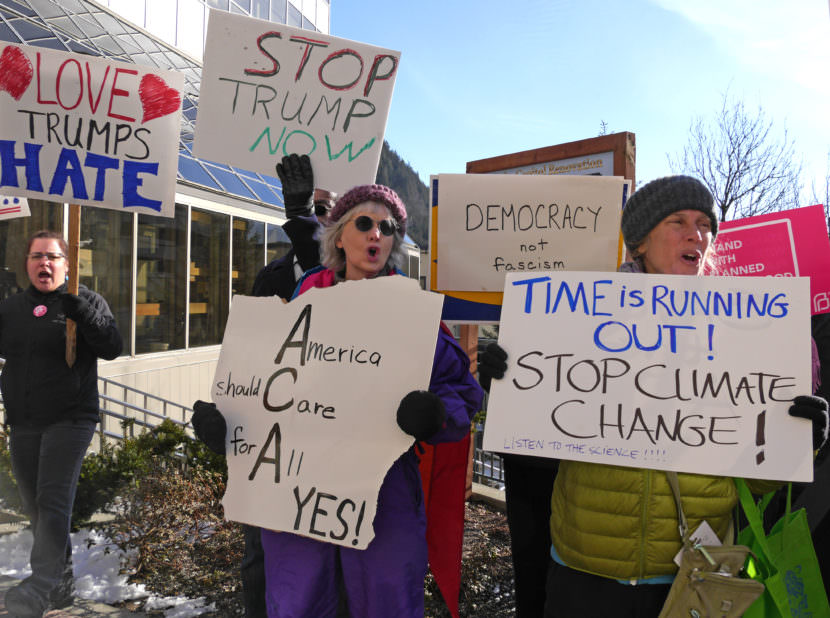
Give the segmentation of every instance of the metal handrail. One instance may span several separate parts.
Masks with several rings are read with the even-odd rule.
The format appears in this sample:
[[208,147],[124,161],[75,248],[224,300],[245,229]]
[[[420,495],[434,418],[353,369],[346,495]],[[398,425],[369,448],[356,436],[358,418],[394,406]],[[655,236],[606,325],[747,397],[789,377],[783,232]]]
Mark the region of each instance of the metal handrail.
[[[151,430],[165,420],[186,428],[193,409],[167,399],[115,381],[111,379],[99,376],[99,395],[101,419],[99,426],[99,448],[106,438],[123,439],[134,437],[134,426]],[[107,428],[109,419],[117,420],[122,429],[121,436]],[[141,404],[130,402],[130,398],[139,400]],[[120,391],[120,397],[111,391]]]
[[473,478],[474,482],[482,484],[499,489],[504,489],[504,472],[503,461],[501,455],[495,452],[482,450],[483,432],[483,427],[479,426],[473,434]]
[[[134,436],[134,426],[144,429],[152,429],[166,419],[179,426],[188,427],[192,408],[115,381],[109,378],[99,376],[99,404],[100,418],[96,432],[98,436],[98,450],[104,444],[106,439],[121,440]],[[110,419],[117,421],[121,428],[120,433],[108,428]],[[0,422],[5,422],[5,410],[0,392]],[[128,394],[140,400],[143,405],[128,401]],[[121,390],[121,397],[116,397],[112,390]],[[4,363],[0,358],[0,372]]]

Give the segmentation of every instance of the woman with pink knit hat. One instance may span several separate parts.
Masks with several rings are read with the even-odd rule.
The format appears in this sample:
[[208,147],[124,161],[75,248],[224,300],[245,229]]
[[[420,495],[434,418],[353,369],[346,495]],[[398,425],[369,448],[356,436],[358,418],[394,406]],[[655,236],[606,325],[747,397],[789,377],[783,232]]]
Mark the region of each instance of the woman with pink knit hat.
[[[330,617],[344,615],[365,618],[423,618],[424,608],[424,578],[427,568],[426,516],[415,443],[387,471],[379,493],[377,511],[373,524],[375,537],[364,551],[340,546],[289,533],[263,530],[262,537],[265,556],[267,610],[270,618],[303,616]],[[405,206],[393,190],[383,185],[361,185],[350,190],[336,202],[321,240],[322,265],[303,275],[294,296],[314,287],[323,288],[345,281],[399,274],[407,216]],[[469,371],[469,359],[448,332],[440,328],[428,391],[413,391],[403,398],[397,410],[397,422],[405,433],[431,444],[461,440],[469,430],[472,416],[480,409],[483,392]]]

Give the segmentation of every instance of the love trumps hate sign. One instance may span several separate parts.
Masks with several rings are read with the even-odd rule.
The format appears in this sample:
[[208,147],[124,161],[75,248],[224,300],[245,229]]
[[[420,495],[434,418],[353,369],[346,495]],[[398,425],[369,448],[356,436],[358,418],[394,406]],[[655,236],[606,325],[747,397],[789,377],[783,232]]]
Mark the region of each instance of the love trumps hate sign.
[[0,57],[0,193],[163,216],[173,217],[183,76],[179,73],[94,57],[20,45],[6,45]]
[[227,423],[228,486],[222,503],[228,519],[363,550],[374,537],[373,525],[379,489],[390,466],[414,442],[396,423],[396,411],[401,398],[411,390],[428,388],[441,311],[442,296],[421,291],[417,283],[400,275],[340,284],[329,289],[312,289],[285,305],[277,298],[234,297],[211,394]]
[[809,283],[807,278],[703,277],[576,272],[507,275],[499,341],[508,353],[508,370],[503,380],[493,380],[483,444],[487,450],[624,466],[728,476],[799,481],[812,480],[811,423],[786,413],[794,396],[811,393]]
[[288,153],[307,154],[311,157],[316,186],[341,193],[356,185],[374,182],[381,151],[400,53],[318,33],[212,9],[209,19],[199,105],[194,140],[194,153],[198,156],[274,176],[276,164]]

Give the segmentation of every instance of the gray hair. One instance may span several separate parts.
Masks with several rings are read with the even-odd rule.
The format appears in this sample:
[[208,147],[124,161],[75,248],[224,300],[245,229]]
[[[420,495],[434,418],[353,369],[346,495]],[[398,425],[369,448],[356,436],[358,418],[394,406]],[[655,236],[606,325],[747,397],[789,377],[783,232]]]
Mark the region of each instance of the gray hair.
[[[321,244],[320,249],[322,265],[338,274],[345,271],[346,265],[345,251],[336,246],[347,224],[353,219],[357,209],[355,207],[350,216],[345,216],[326,226],[321,236]],[[406,260],[406,253],[403,247],[404,238],[397,227],[394,234],[393,246],[384,268],[400,268]],[[377,204],[378,208],[382,207],[388,216],[392,217],[391,213],[385,205]]]

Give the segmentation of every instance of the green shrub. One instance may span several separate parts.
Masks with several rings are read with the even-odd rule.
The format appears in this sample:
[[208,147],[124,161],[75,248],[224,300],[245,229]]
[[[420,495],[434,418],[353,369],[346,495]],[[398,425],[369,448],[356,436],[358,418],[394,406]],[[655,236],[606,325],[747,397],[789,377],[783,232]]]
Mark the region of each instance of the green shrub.
[[[84,526],[96,512],[112,512],[120,494],[128,488],[137,485],[150,469],[153,460],[164,469],[179,469],[185,471],[196,467],[226,475],[225,458],[215,454],[202,443],[189,438],[183,427],[166,419],[160,425],[133,438],[103,445],[99,452],[87,455],[82,464],[73,511],[72,521],[75,529]],[[6,433],[0,431],[0,497],[7,508],[21,513],[22,506],[12,472]],[[132,421],[125,421],[125,427]]]
[[221,499],[225,489],[226,475],[220,472],[208,470],[197,464],[186,471],[178,467],[171,468],[160,458],[153,461],[139,482],[125,489],[121,494],[122,506],[116,518],[104,526],[104,534],[130,559],[122,566],[132,582],[144,584],[158,594],[165,596],[183,595],[192,597],[207,596],[217,605],[218,615],[227,616],[237,614],[230,608],[239,606],[241,587],[238,571],[244,545],[239,523],[224,521]]
[[199,468],[225,475],[226,471],[225,458],[214,454],[202,443],[188,437],[183,427],[166,419],[160,425],[133,438],[129,438],[115,444],[107,444],[98,453],[88,455],[83,461],[73,512],[73,527],[84,526],[96,512],[112,512],[117,506],[117,500],[122,493],[140,484],[151,468],[187,470]]

